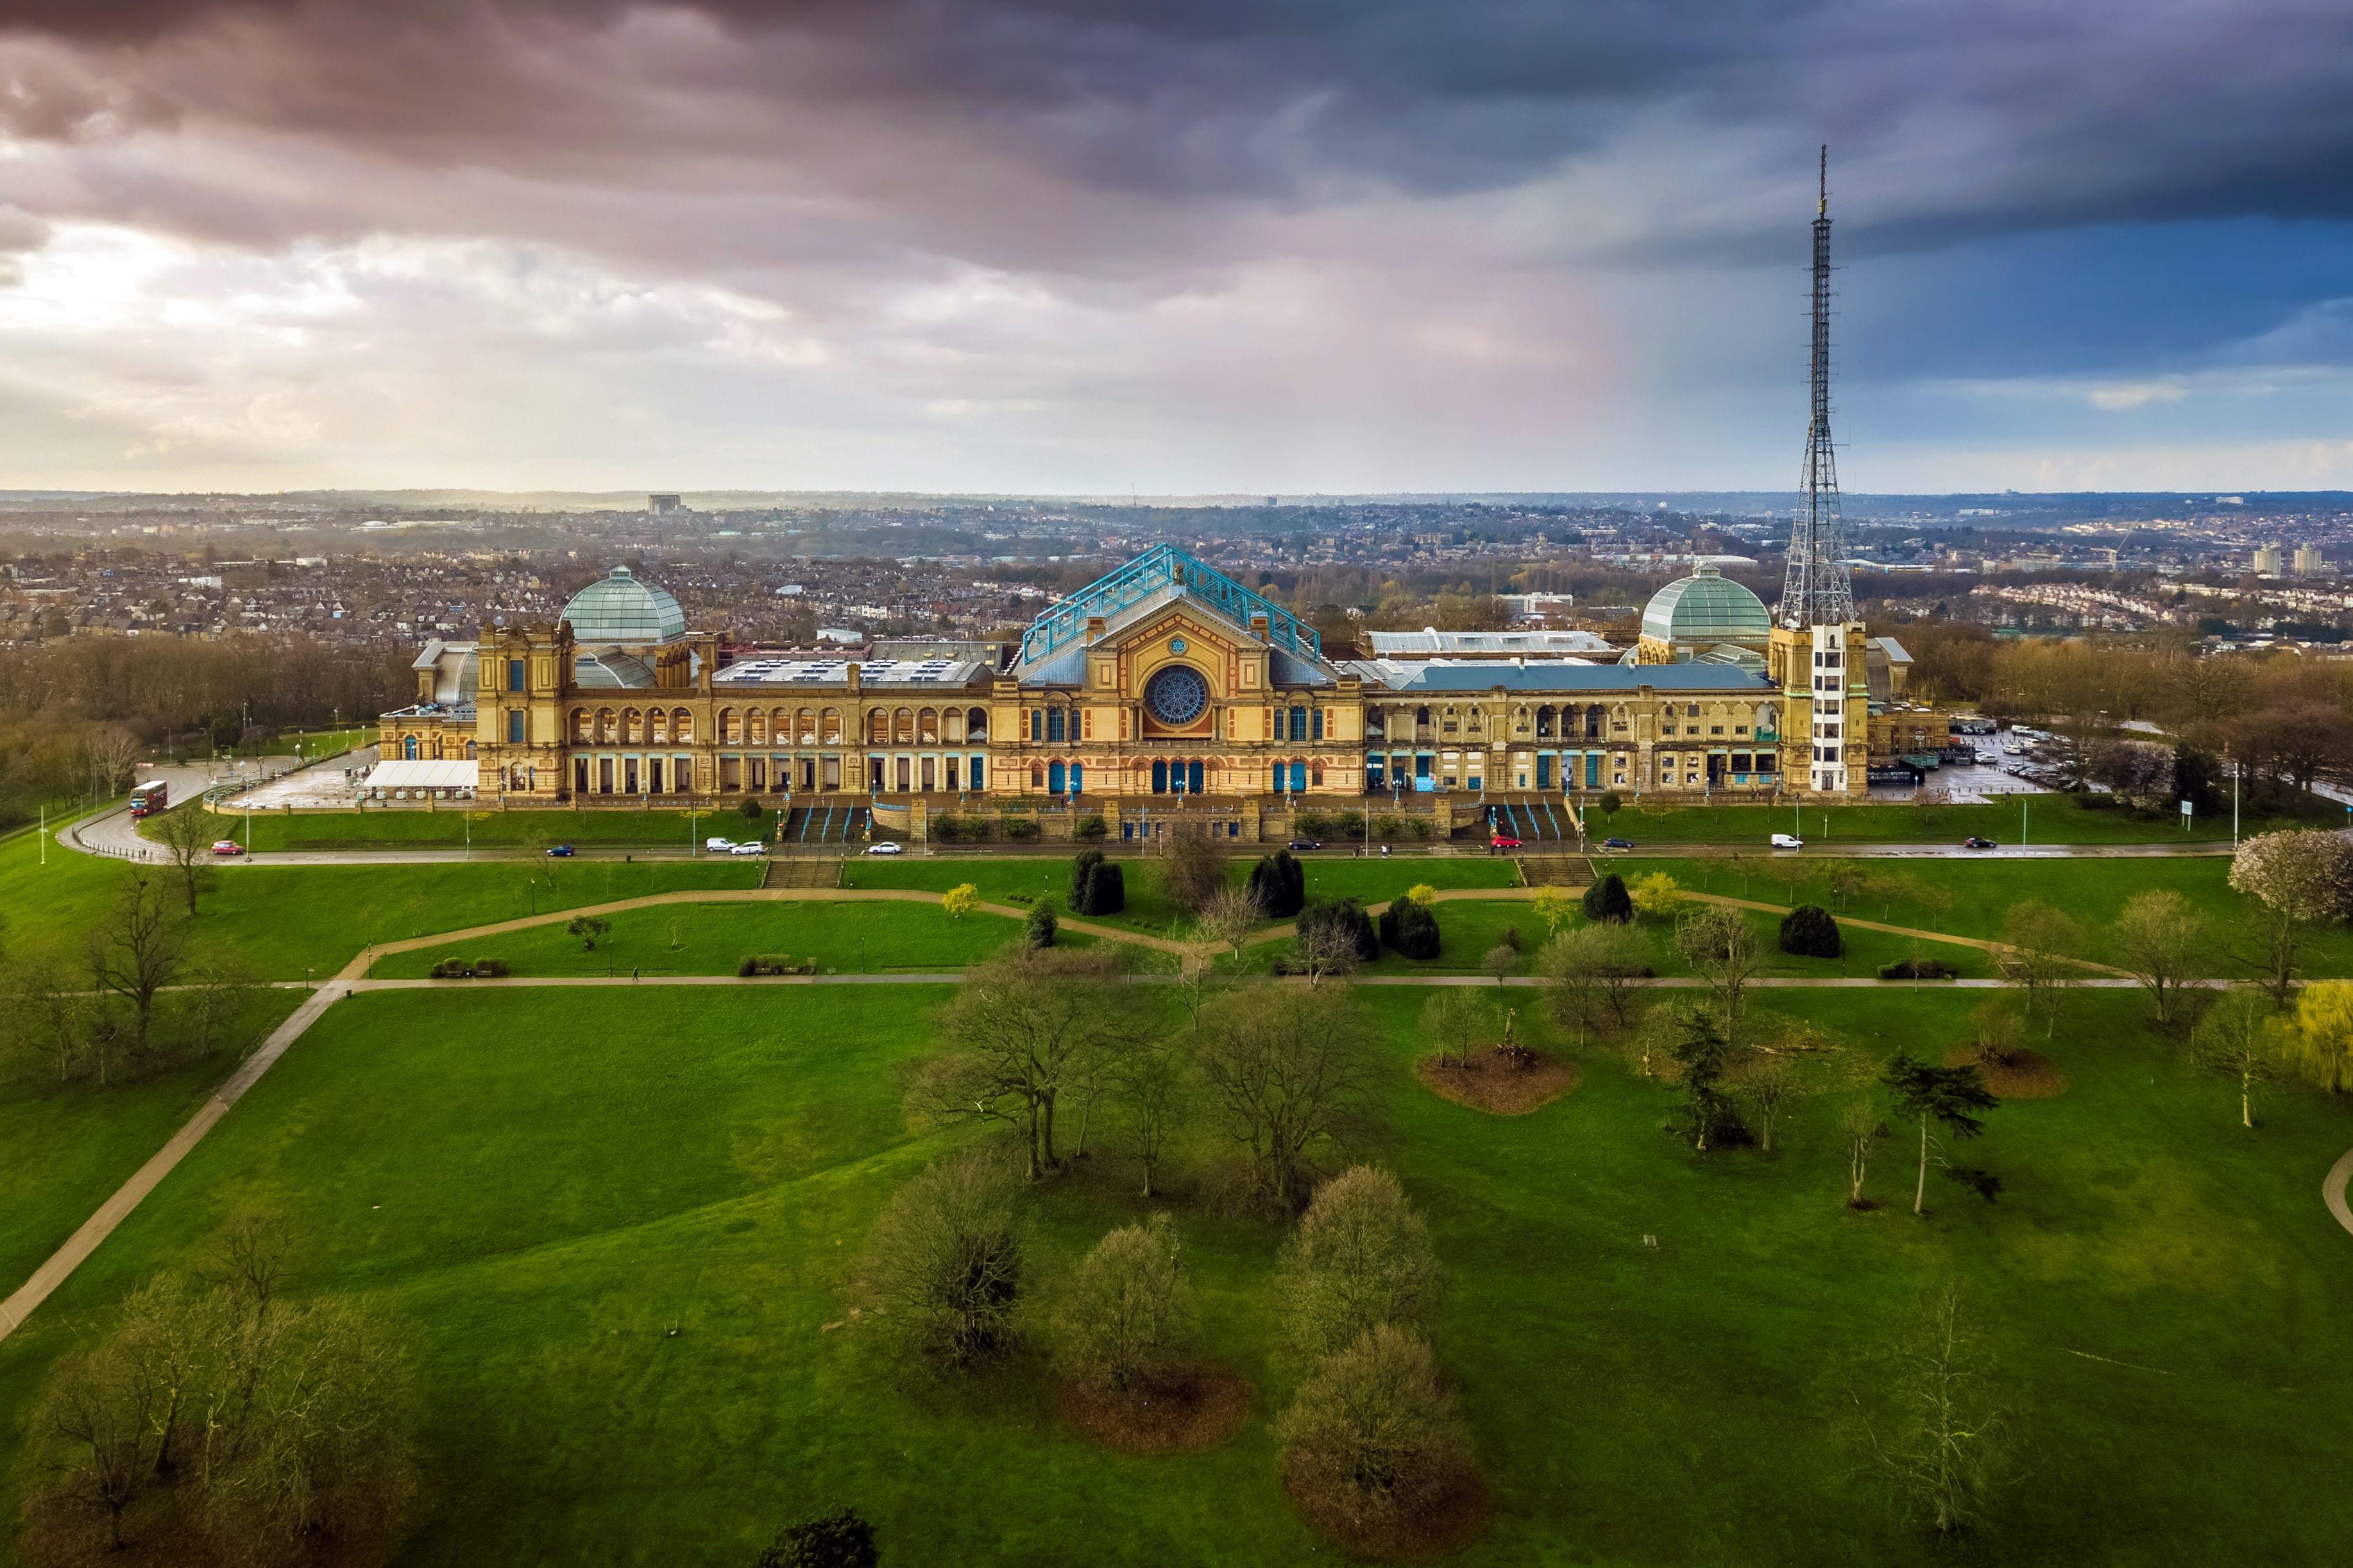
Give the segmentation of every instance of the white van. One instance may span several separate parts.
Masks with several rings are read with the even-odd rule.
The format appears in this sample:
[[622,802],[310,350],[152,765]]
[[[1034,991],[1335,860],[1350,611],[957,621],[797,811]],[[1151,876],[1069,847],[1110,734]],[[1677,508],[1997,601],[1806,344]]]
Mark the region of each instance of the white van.
[[735,847],[733,840],[722,837],[713,837],[705,839],[704,848],[707,852],[717,853],[728,853],[733,851]]
[[1803,847],[1803,841],[1793,834],[1775,833],[1770,836],[1770,847],[1776,849],[1800,850]]

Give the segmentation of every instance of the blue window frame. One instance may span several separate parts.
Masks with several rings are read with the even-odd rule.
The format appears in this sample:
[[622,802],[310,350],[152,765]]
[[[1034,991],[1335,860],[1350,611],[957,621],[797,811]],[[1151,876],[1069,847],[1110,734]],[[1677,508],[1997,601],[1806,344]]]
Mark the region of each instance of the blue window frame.
[[1036,742],[1043,739],[1043,711],[1032,709],[1029,713],[1030,741]]
[[1366,785],[1368,790],[1377,790],[1383,787],[1385,758],[1374,754],[1366,758]]
[[1314,711],[1312,721],[1312,731],[1313,738],[1319,741],[1324,738],[1324,711],[1319,708]]
[[1045,739],[1050,742],[1061,742],[1067,739],[1066,729],[1067,715],[1064,710],[1056,707],[1046,711],[1046,729]]
[[1288,738],[1294,742],[1306,740],[1307,736],[1307,710],[1301,707],[1293,707],[1289,710],[1289,721]]
[[507,689],[511,692],[521,692],[525,689],[524,661],[519,658],[507,660]]
[[1151,792],[1157,795],[1167,793],[1168,787],[1167,764],[1165,760],[1156,760],[1153,763],[1151,776]]
[[1186,787],[1188,793],[1197,795],[1202,792],[1204,781],[1204,763],[1198,760],[1194,760],[1187,765]]
[[525,711],[521,709],[512,709],[507,711],[507,741],[509,744],[521,745],[525,742]]

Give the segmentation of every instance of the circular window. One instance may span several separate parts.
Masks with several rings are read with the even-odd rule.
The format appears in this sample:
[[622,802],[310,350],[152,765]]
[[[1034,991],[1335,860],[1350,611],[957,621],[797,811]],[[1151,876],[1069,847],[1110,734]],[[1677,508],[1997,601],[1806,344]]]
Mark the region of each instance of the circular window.
[[1183,637],[1177,637],[1171,639],[1168,645],[1171,653],[1178,655],[1185,654],[1188,646]]
[[1179,665],[1164,668],[1147,681],[1143,698],[1147,710],[1157,721],[1172,727],[1190,724],[1201,715],[1207,705],[1208,694],[1204,678],[1192,668]]

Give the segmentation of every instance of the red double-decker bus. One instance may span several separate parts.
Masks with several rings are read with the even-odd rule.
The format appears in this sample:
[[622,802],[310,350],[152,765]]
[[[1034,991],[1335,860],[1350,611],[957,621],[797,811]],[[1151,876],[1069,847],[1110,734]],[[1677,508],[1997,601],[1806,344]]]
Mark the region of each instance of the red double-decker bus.
[[132,818],[142,818],[166,810],[169,803],[167,784],[162,781],[153,781],[137,786],[130,794],[130,814]]

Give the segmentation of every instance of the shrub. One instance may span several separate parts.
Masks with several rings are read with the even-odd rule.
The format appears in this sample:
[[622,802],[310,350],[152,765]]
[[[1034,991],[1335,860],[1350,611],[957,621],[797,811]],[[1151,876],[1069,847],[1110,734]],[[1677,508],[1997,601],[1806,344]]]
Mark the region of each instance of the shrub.
[[1666,920],[1674,917],[1683,906],[1684,899],[1679,885],[1674,878],[1663,872],[1652,872],[1639,879],[1630,890],[1630,900],[1635,910],[1646,918]]
[[1380,944],[1372,921],[1356,900],[1351,898],[1334,900],[1319,900],[1299,910],[1298,936],[1302,941],[1312,940],[1312,933],[1328,927],[1345,932],[1359,963],[1368,963],[1379,957]]
[[1890,980],[1939,980],[1957,977],[1959,972],[1956,967],[1936,960],[1915,959],[1901,961],[1883,966],[1878,972],[1880,978]]
[[1440,926],[1431,908],[1409,899],[1391,901],[1380,918],[1379,934],[1381,942],[1408,959],[1425,961],[1438,957],[1441,947]]
[[1082,851],[1073,858],[1067,905],[1074,914],[1086,915],[1097,912],[1092,902],[1093,880],[1098,868],[1105,863],[1102,849],[1090,847]]
[[1384,814],[1375,818],[1373,828],[1375,837],[1385,842],[1428,839],[1431,834],[1431,826],[1429,818]]
[[1807,904],[1796,907],[1779,922],[1778,945],[1783,952],[1803,957],[1837,958],[1842,954],[1842,938],[1833,916],[1820,905]]
[[1430,884],[1419,883],[1409,888],[1405,896],[1408,900],[1415,904],[1427,907],[1437,902],[1437,889]]
[[870,1243],[869,1279],[889,1311],[887,1321],[907,1336],[911,1347],[943,1363],[961,1366],[989,1358],[1008,1347],[1025,1275],[1025,1249],[1018,1227],[1012,1179],[1006,1170],[976,1149],[937,1162],[893,1196],[878,1217]]
[[1304,905],[1304,869],[1286,847],[1261,859],[1253,868],[1247,885],[1247,893],[1267,918],[1279,920],[1299,916]]
[[1278,1276],[1288,1341],[1303,1352],[1317,1358],[1343,1350],[1368,1330],[1380,1326],[1418,1327],[1424,1323],[1439,1292],[1440,1275],[1425,1226],[1391,1173],[1358,1164],[1320,1186],[1282,1251]]
[[962,920],[976,908],[980,900],[978,889],[976,884],[967,882],[958,884],[946,890],[942,896],[942,909],[952,919]]
[[1585,891],[1582,901],[1584,912],[1588,920],[1626,923],[1633,918],[1633,905],[1622,878],[1613,871]]
[[1058,924],[1052,901],[1041,900],[1031,908],[1025,923],[1024,940],[1026,946],[1034,949],[1052,948],[1056,945]]
[[876,1568],[880,1561],[871,1525],[852,1510],[845,1509],[788,1527],[754,1560],[754,1568]]
[[1155,1213],[1145,1225],[1124,1226],[1107,1234],[1082,1259],[1058,1313],[1060,1364],[1070,1376],[1120,1395],[1131,1394],[1169,1372],[1192,1348],[1198,1322],[1196,1306],[1169,1215]]
[[1325,1363],[1305,1382],[1277,1424],[1287,1479],[1303,1500],[1364,1527],[1383,1528],[1429,1507],[1469,1465],[1468,1446],[1451,1400],[1440,1384],[1435,1359],[1426,1341],[1409,1330],[1386,1326],[1371,1330]]
[[1089,841],[1099,841],[1105,837],[1108,826],[1101,815],[1089,815],[1079,819],[1073,829],[1075,838]]
[[1034,816],[1018,816],[1006,817],[1001,825],[1004,837],[1011,842],[1034,842],[1040,837],[1039,824]]
[[764,810],[759,801],[754,797],[748,796],[740,803],[739,812],[747,821],[757,823],[761,821],[764,816]]
[[438,961],[429,971],[431,978],[441,979],[466,977],[470,973],[466,961],[455,958]]
[[1504,928],[1499,939],[1500,944],[1509,948],[1514,952],[1522,952],[1524,945],[1524,938],[1519,929],[1515,925]]
[[510,966],[506,961],[494,958],[479,958],[473,962],[473,972],[479,977],[505,977],[511,973]]
[[739,962],[738,976],[744,977],[782,975],[815,972],[816,966],[814,960],[805,965],[797,964],[786,954],[754,954],[746,956]]

